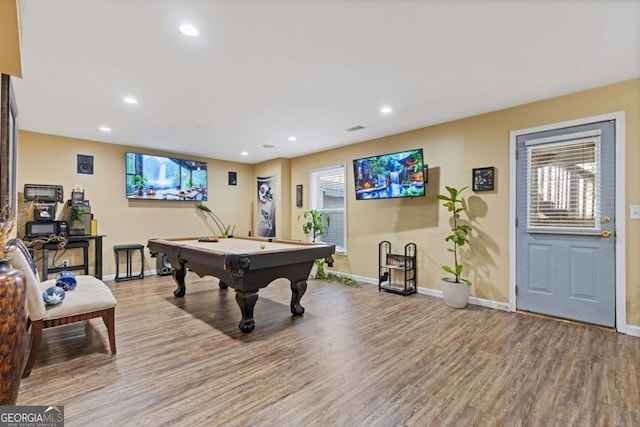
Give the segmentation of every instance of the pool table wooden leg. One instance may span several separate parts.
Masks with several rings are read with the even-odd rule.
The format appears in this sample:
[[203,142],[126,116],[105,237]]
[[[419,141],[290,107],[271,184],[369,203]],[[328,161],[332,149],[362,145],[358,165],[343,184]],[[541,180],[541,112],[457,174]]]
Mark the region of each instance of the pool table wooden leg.
[[296,282],[292,281],[291,284],[292,296],[290,306],[292,315],[302,315],[305,310],[303,306],[301,306],[300,301],[305,292],[307,288],[307,284],[306,280],[301,280]]
[[236,290],[236,301],[240,308],[242,315],[242,319],[239,323],[239,328],[242,332],[246,333],[250,332],[254,329],[255,325],[253,317],[254,308],[256,303],[258,299],[258,291],[246,292],[240,292]]
[[184,297],[186,290],[185,280],[186,272],[185,263],[180,261],[180,269],[173,269],[172,275],[177,285],[177,289],[173,292],[175,297]]

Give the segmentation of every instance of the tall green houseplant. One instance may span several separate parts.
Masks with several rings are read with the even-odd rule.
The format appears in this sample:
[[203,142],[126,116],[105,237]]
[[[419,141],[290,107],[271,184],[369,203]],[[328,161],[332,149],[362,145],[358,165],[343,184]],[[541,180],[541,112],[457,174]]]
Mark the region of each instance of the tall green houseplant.
[[330,216],[327,214],[318,210],[309,210],[302,213],[298,218],[299,220],[301,215],[305,221],[303,225],[303,230],[304,234],[310,237],[312,242],[316,242],[317,237],[327,233],[330,223]]
[[453,266],[445,265],[441,266],[442,270],[453,275],[455,284],[462,282],[469,286],[473,285],[471,281],[461,277],[463,266],[459,261],[459,256],[458,249],[469,243],[469,234],[472,229],[469,225],[463,224],[459,222],[460,214],[464,209],[460,195],[468,187],[464,187],[460,189],[453,188],[445,185],[448,194],[442,194],[436,195],[436,198],[444,202],[443,205],[451,213],[452,217],[451,221],[452,225],[451,233],[445,239],[446,242],[451,242],[453,247],[446,249],[453,254],[453,258],[454,262]]
[[[311,241],[315,243],[318,237],[327,233],[330,225],[330,216],[322,211],[316,210],[308,210],[299,215],[298,220],[302,217],[305,221],[303,224],[303,230],[304,234],[310,237]],[[325,259],[315,259],[314,263],[318,271],[310,277],[321,280],[336,281],[352,287],[359,287],[358,283],[354,278],[331,272],[327,272],[324,268]]]

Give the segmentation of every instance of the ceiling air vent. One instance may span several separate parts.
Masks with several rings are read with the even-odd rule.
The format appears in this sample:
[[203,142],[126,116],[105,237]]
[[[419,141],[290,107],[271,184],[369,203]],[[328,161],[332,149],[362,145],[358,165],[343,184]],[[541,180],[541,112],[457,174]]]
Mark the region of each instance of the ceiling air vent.
[[346,129],[347,131],[352,132],[357,131],[363,129],[364,129],[364,127],[359,125],[357,126],[356,126]]

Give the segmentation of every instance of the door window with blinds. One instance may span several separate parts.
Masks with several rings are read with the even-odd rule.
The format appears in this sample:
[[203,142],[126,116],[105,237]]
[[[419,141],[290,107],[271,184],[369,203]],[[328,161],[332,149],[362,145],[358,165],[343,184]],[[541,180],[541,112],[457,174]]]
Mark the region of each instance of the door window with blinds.
[[330,218],[330,225],[327,233],[315,240],[336,245],[336,253],[346,254],[346,232],[345,169],[344,165],[340,165],[329,168],[310,171],[310,204],[311,208],[326,213]]
[[600,229],[599,215],[601,210],[600,201],[600,168],[600,130],[529,140],[525,142],[528,168],[528,213],[527,232],[573,233],[584,234],[599,233]]

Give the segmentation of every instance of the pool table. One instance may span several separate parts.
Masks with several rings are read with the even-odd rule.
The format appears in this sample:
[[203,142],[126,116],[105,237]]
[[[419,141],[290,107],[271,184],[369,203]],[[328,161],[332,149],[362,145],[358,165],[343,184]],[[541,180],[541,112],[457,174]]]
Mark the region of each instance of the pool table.
[[210,275],[220,279],[220,288],[232,287],[236,292],[235,296],[241,312],[242,319],[239,324],[240,331],[247,333],[251,332],[255,326],[253,311],[258,298],[258,290],[265,287],[277,278],[285,278],[290,281],[292,294],[290,306],[292,315],[296,316],[304,314],[304,308],[299,303],[307,288],[307,280],[315,259],[325,259],[330,266],[333,262],[332,255],[335,251],[335,245],[248,237],[235,237],[231,238],[219,238],[217,242],[201,241],[197,238],[173,239],[149,239],[148,247],[153,257],[160,253],[165,254],[173,269],[173,277],[177,284],[177,288],[174,292],[175,297],[184,297],[186,289],[185,280],[187,268],[200,276]]

